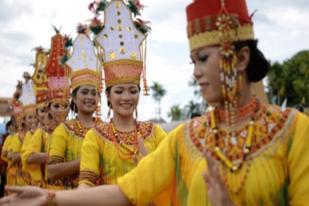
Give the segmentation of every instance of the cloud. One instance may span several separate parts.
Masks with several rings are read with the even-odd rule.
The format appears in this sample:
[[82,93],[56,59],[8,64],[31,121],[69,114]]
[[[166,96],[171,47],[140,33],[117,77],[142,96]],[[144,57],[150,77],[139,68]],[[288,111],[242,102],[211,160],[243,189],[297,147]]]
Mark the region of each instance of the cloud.
[[18,1],[18,3],[16,3],[16,1],[5,0],[1,0],[0,3],[0,24],[1,28],[20,16],[32,12],[32,9],[30,5],[25,1]]

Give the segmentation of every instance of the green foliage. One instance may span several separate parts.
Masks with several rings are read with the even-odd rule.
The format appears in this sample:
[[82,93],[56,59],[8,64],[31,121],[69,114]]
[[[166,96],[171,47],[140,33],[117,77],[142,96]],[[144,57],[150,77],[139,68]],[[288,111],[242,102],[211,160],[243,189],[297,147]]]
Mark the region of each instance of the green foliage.
[[135,18],[137,15],[140,15],[139,9],[137,7],[132,1],[128,1],[128,7],[134,15]]
[[182,110],[179,105],[173,105],[170,109],[168,113],[167,112],[168,117],[172,118],[171,119],[171,121],[178,121],[182,119]]
[[162,85],[157,82],[153,82],[153,84],[150,88],[152,92],[152,97],[153,97],[155,101],[159,101],[160,102],[164,95],[165,97],[166,93],[166,90],[164,89]]
[[274,102],[280,104],[286,97],[288,101],[288,106],[292,106],[297,104],[301,104],[308,103],[309,99],[309,51],[301,51],[295,55],[291,58],[281,63],[276,62],[272,65],[268,74],[269,87],[272,99],[278,99]]

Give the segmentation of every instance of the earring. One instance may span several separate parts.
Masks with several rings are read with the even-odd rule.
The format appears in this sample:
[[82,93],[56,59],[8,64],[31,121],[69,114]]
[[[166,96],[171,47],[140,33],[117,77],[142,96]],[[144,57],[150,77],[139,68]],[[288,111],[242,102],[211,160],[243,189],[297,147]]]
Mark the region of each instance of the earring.
[[107,114],[107,118],[110,119],[111,115],[111,109],[110,106]]
[[139,118],[138,117],[138,112],[136,108],[135,113],[135,119]]

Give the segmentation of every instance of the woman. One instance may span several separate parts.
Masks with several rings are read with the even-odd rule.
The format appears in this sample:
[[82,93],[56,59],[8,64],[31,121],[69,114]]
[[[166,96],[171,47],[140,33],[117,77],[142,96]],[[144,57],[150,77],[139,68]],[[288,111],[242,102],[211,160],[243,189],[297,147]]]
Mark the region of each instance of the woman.
[[86,132],[91,128],[100,123],[100,119],[94,117],[94,113],[97,112],[99,96],[99,82],[100,78],[97,70],[100,65],[97,60],[95,51],[92,42],[86,33],[86,31],[82,25],[78,29],[79,34],[74,43],[74,49],[72,57],[68,60],[67,64],[70,68],[72,72],[71,78],[72,96],[72,102],[71,107],[72,111],[76,113],[76,119],[66,121],[58,126],[53,133],[49,153],[48,178],[50,182],[53,182],[57,185],[67,189],[76,188],[78,184],[79,169],[81,152],[81,146]]
[[[79,188],[91,187],[102,184],[115,184],[118,177],[122,176],[133,169],[137,164],[139,160],[149,153],[155,150],[161,141],[166,135],[159,125],[155,125],[149,122],[143,122],[137,121],[137,107],[140,95],[140,80],[143,67],[143,59],[132,60],[123,55],[114,54],[116,57],[110,59],[108,52],[103,53],[104,62],[105,84],[107,88],[105,91],[109,108],[113,113],[109,123],[98,125],[87,133],[82,148]],[[96,39],[98,43],[105,51],[110,51],[113,47],[117,52],[119,46],[125,50],[131,47],[137,49],[126,52],[131,53],[136,52],[137,58],[141,57],[139,45],[143,42],[138,41],[129,33],[125,31],[118,31],[120,37],[122,35],[123,46],[111,42],[111,45],[104,40],[104,36],[109,36],[112,38],[113,31],[109,30],[112,19],[118,18],[118,22],[125,22],[125,17],[132,14],[124,4],[119,4],[119,11],[123,16],[118,16],[112,10],[116,4],[112,2],[104,9],[105,21],[105,28],[98,35]],[[146,35],[137,30],[138,34],[144,39]]]
[[26,161],[28,156],[27,150],[29,146],[34,133],[36,130],[38,121],[37,117],[36,108],[36,99],[33,81],[30,78],[30,74],[26,73],[24,73],[24,77],[26,77],[26,81],[24,85],[23,86],[22,95],[20,99],[23,104],[24,110],[26,130],[27,130],[26,134],[21,147],[21,154],[23,177],[25,181],[28,185],[32,185],[32,178],[31,174],[33,168],[29,167]]
[[[13,188],[9,191],[17,191],[20,198],[3,199],[2,203],[12,201],[16,203],[22,200],[26,200],[30,203],[48,202],[60,205],[140,205],[156,196],[162,188],[173,186],[175,190],[173,201],[176,205],[274,205],[306,205],[309,197],[308,180],[309,176],[308,143],[309,122],[307,117],[293,109],[282,111],[276,106],[264,104],[251,95],[249,87],[250,82],[259,80],[264,77],[268,67],[267,61],[255,47],[251,19],[248,14],[245,0],[208,1],[202,0],[196,0],[187,8],[191,54],[194,65],[194,75],[200,85],[203,98],[213,106],[210,111],[200,118],[194,119],[180,126],[171,133],[167,139],[163,141],[157,150],[142,160],[134,170],[118,180],[118,185],[97,187],[93,189],[52,193],[35,188]],[[219,82],[234,77],[238,79],[242,76],[235,91],[235,84],[229,80],[229,85]],[[159,175],[156,166],[164,167],[164,173]],[[227,72],[231,72],[230,76],[226,77]],[[80,195],[87,196],[87,200]],[[227,101],[231,102],[225,107]]]
[[[48,100],[47,79],[45,70],[45,66],[47,61],[47,54],[42,47],[37,47],[36,50],[35,69],[34,73],[32,77],[35,85],[36,105],[36,112],[38,120],[38,124],[36,129],[23,155],[25,168],[26,166],[31,179],[30,185],[33,185],[43,187],[46,185],[44,180],[45,172],[45,165],[48,160],[48,155],[46,151],[47,142],[49,137],[50,123],[52,120],[48,118],[49,112],[47,106]],[[60,124],[60,122],[57,123]]]

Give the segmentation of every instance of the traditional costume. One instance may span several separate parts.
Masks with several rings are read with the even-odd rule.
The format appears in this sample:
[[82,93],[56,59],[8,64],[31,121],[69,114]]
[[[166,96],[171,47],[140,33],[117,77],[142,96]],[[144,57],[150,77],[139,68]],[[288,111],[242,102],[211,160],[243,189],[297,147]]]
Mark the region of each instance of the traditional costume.
[[[308,147],[309,121],[307,117],[293,109],[287,109],[282,111],[279,107],[265,104],[255,97],[246,105],[241,108],[237,108],[237,85],[239,78],[235,72],[236,52],[233,43],[239,41],[254,40],[253,25],[251,18],[248,13],[245,0],[196,0],[187,7],[188,33],[191,51],[208,46],[220,46],[220,66],[222,85],[222,94],[225,100],[225,109],[212,108],[202,117],[191,120],[172,131],[155,152],[144,158],[134,170],[118,180],[118,185],[133,205],[144,205],[166,188],[173,188],[172,205],[202,206],[211,204],[208,196],[207,187],[202,174],[208,169],[203,153],[204,149],[210,151],[216,162],[220,165],[219,170],[231,199],[235,205],[306,205],[309,200],[309,152]],[[236,127],[236,122],[243,121],[244,117],[250,121]],[[219,122],[224,122],[228,125],[226,129],[219,127]]]

